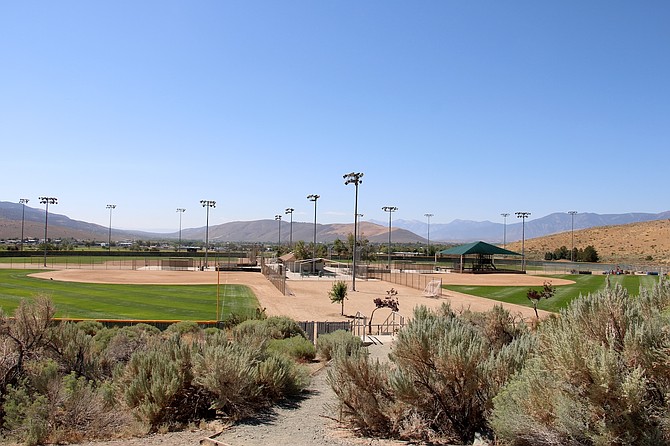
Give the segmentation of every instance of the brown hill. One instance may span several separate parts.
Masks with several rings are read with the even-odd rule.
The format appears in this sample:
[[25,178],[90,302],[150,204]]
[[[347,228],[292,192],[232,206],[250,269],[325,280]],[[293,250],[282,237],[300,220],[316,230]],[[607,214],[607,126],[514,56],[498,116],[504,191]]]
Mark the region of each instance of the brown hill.
[[[657,220],[623,225],[597,227],[574,231],[574,248],[582,249],[591,244],[596,250],[602,262],[609,263],[638,263],[643,262],[661,264],[670,264],[670,220]],[[528,259],[543,260],[546,252],[555,250],[563,246],[572,249],[572,235],[571,230],[557,234],[525,240],[525,251]],[[507,249],[521,253],[522,245],[520,241],[507,244]]]

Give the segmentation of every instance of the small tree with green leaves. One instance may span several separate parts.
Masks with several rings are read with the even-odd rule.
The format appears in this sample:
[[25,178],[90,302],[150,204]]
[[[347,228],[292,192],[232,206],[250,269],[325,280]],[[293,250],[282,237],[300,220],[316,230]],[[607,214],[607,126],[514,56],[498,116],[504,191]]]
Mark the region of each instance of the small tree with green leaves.
[[333,284],[329,294],[332,303],[341,303],[341,315],[344,315],[344,302],[347,297],[348,290],[348,286],[346,282],[342,281],[337,281],[333,283]]
[[532,288],[527,291],[527,298],[532,302],[535,313],[537,318],[539,319],[537,308],[539,302],[543,299],[547,299],[551,297],[555,294],[555,289],[550,282],[545,281],[542,290],[538,290]]

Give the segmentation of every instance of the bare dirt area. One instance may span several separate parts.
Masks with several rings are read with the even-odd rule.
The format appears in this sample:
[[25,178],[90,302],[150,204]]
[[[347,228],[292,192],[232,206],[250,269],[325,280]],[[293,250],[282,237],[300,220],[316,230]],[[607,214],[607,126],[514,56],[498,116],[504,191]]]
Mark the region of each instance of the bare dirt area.
[[[396,289],[402,315],[410,316],[417,304],[435,308],[449,302],[453,310],[469,309],[475,311],[486,311],[498,303],[491,300],[444,290],[440,297],[427,297],[422,290],[375,280],[356,280],[354,292],[351,278],[347,279],[349,290],[342,317],[340,304],[332,304],[328,296],[334,280],[325,278],[294,278],[287,281],[289,295],[282,295],[261,273],[249,272],[131,270],[55,270],[36,273],[31,276],[49,280],[119,284],[243,284],[251,288],[268,315],[283,315],[299,320],[326,321],[346,320],[357,313],[369,316],[375,308],[373,299],[386,296],[391,288]],[[256,446],[281,445],[348,446],[397,446],[409,443],[356,437],[337,422],[336,396],[326,381],[328,365],[313,373],[311,384],[301,398],[286,402],[252,419],[224,428],[215,424],[199,429],[127,439],[81,443],[80,446],[174,446],[191,445]],[[445,273],[430,275],[435,279],[442,279],[443,284],[533,286],[542,285],[546,277],[512,274],[477,275]],[[368,347],[373,358],[386,360],[392,348],[392,337],[388,337],[383,344]],[[535,317],[532,308],[515,305],[503,304],[511,312],[525,318]],[[375,321],[381,323],[389,313],[382,308],[375,316]],[[573,282],[551,278],[552,284],[558,286]]]
[[[396,289],[402,315],[410,316],[414,308],[420,304],[435,309],[448,301],[454,310],[467,309],[474,311],[486,311],[497,303],[491,300],[444,290],[440,297],[425,296],[423,290],[376,280],[356,280],[355,292],[350,278],[346,280],[349,286],[348,298],[345,302],[343,317],[340,305],[331,303],[328,294],[334,281],[330,278],[300,278],[287,280],[289,295],[282,295],[261,273],[251,272],[179,271],[147,270],[93,270],[67,269],[35,273],[30,276],[46,279],[88,283],[131,284],[241,284],[249,286],[257,296],[261,307],[265,309],[267,314],[286,316],[299,320],[336,321],[345,320],[357,314],[370,315],[375,308],[373,300],[378,297],[385,297],[391,288]],[[512,274],[489,274],[481,275],[444,273],[430,275],[435,279],[442,279],[443,284],[509,286],[541,286],[547,278],[539,276]],[[501,304],[513,313],[528,317],[534,317],[532,308],[509,304]],[[550,282],[557,286],[574,283],[568,280],[551,278]],[[387,316],[381,309],[376,317],[382,320]]]

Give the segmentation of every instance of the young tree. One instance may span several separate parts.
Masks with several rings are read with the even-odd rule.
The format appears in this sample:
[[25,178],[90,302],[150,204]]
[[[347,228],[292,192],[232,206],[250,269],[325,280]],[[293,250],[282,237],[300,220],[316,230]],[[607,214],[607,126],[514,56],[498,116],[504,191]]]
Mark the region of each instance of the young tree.
[[329,296],[332,303],[341,303],[341,315],[344,315],[344,302],[347,297],[348,287],[346,282],[342,281],[337,281],[333,283],[330,293],[329,291]]
[[393,311],[397,312],[399,309],[399,304],[397,296],[398,292],[393,288],[387,291],[387,296],[384,298],[377,298],[373,300],[376,307],[373,311],[370,318],[369,325],[369,333],[371,333],[372,327],[372,322],[374,314],[378,309],[383,308],[389,308]]
[[547,299],[551,297],[555,294],[555,289],[550,282],[545,281],[542,290],[530,289],[527,292],[527,298],[532,302],[535,313],[537,318],[539,319],[537,308],[538,303],[542,298]]

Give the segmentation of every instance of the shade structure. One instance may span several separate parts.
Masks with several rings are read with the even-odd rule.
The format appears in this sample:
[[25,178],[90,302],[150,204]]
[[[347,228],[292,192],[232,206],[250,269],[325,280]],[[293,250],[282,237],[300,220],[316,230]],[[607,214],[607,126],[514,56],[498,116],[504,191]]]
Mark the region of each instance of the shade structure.
[[493,261],[493,255],[521,256],[521,254],[481,241],[478,241],[446,249],[437,253],[441,256],[458,256],[459,261],[454,264],[454,269],[459,272],[471,272],[475,273],[482,272],[504,272],[497,269]]

